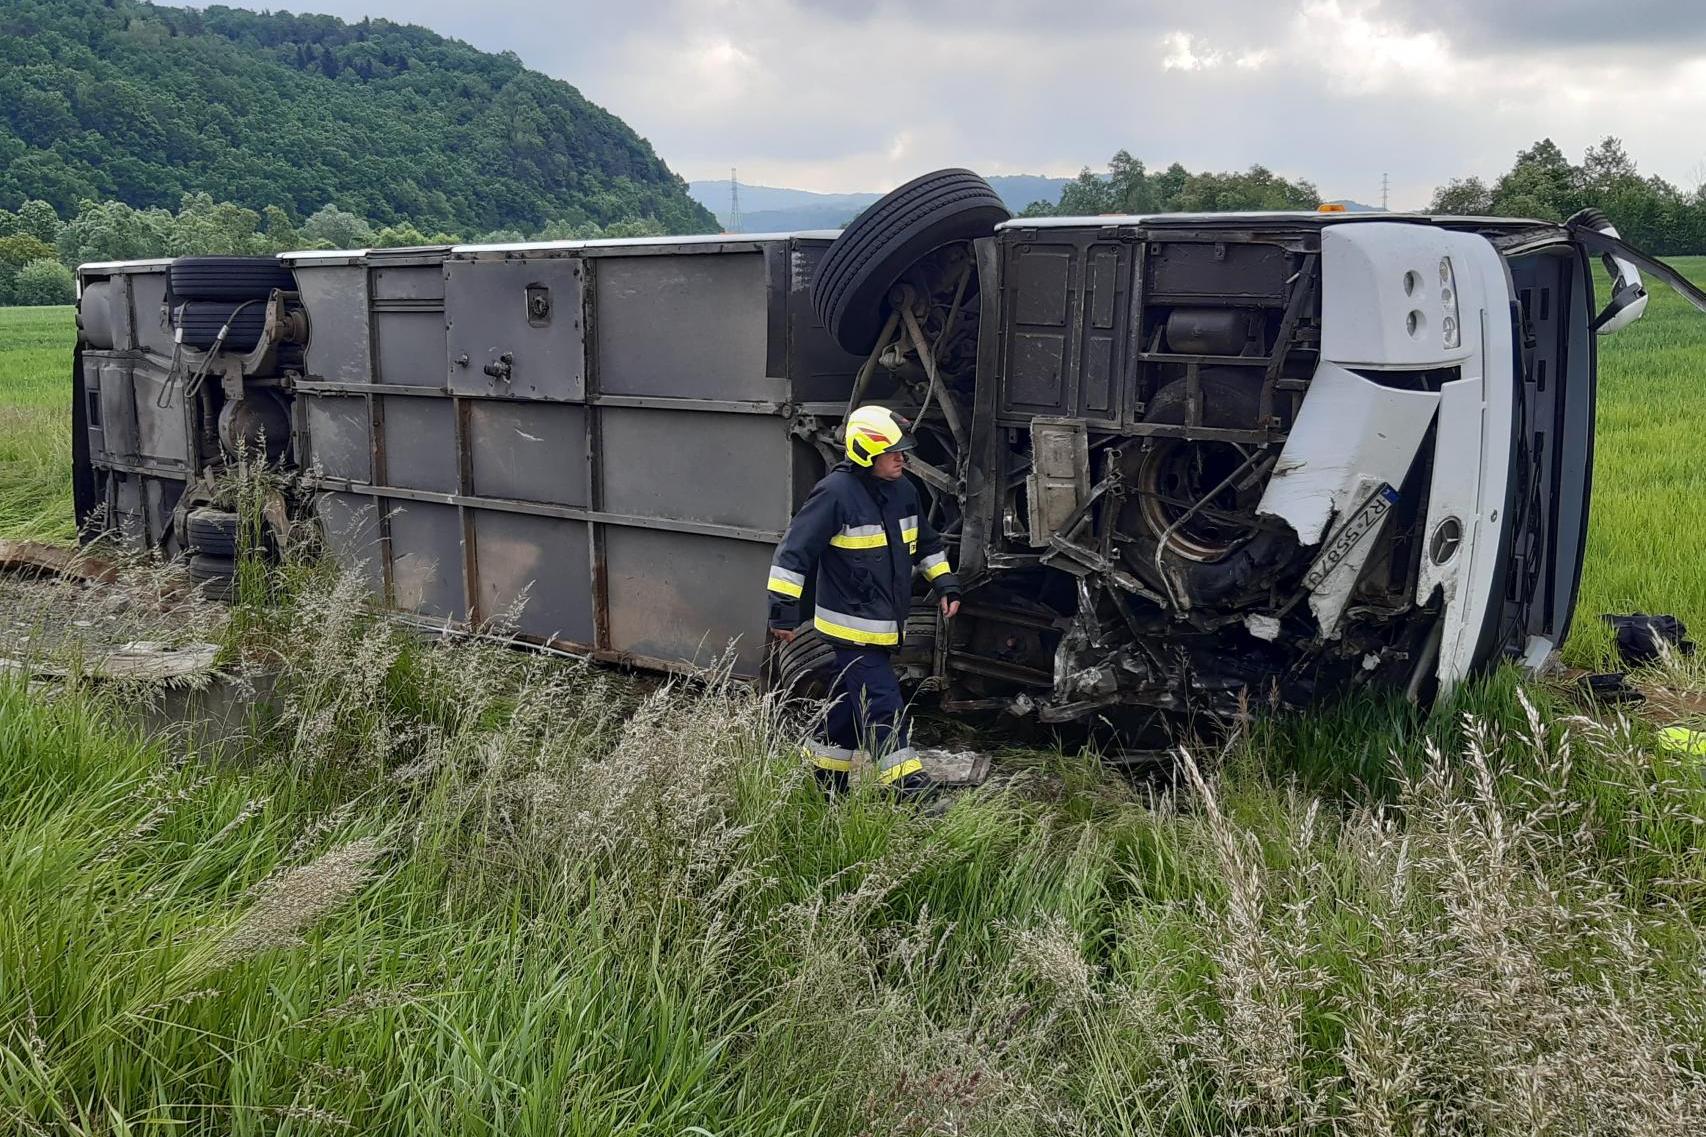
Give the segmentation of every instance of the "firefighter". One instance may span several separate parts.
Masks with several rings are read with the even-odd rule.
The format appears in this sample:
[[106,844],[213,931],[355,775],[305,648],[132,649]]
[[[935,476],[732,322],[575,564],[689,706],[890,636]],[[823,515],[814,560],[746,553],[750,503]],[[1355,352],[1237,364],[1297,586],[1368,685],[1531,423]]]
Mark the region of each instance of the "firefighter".
[[916,445],[907,420],[876,404],[856,408],[846,421],[845,459],[818,483],[791,522],[769,570],[769,629],[782,642],[791,642],[800,623],[799,604],[808,576],[816,571],[813,627],[833,644],[835,676],[821,736],[807,743],[806,756],[826,790],[844,790],[857,751],[867,754],[881,783],[908,797],[926,791],[932,786],[910,741],[904,702],[892,664],[911,603],[914,570],[930,583],[943,616],[951,619],[959,609],[959,589],[938,535],[923,514],[916,488],[905,475],[905,453]]

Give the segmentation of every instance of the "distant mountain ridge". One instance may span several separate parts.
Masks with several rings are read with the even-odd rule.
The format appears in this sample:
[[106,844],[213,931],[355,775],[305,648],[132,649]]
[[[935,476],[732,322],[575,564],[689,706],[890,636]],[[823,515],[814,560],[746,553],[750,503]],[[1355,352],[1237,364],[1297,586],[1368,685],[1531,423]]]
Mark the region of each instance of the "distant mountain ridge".
[[[738,183],[741,209],[741,232],[758,233],[840,228],[882,195],[874,192],[830,193]],[[1052,205],[1059,201],[1063,188],[1075,179],[1037,175],[999,175],[986,177],[1015,215],[1038,200]],[[714,214],[725,231],[730,227],[730,180],[726,179],[706,179],[687,182],[691,197]],[[1380,212],[1380,208],[1348,199],[1339,199],[1329,204],[1342,204],[1348,212]]]
[[[882,195],[876,192],[828,193],[738,183],[741,209],[741,231],[751,233],[840,228]],[[1035,175],[993,175],[986,178],[1016,214],[1035,201],[1057,202],[1062,189],[1073,179]],[[730,221],[730,182],[727,178],[690,181],[687,189],[694,200],[715,214],[719,223],[727,228]]]
[[563,82],[526,68],[513,53],[491,54],[410,24],[222,8],[174,8],[133,0],[3,0],[0,4],[0,207],[14,209],[26,198],[43,199],[69,217],[83,198],[175,209],[185,193],[200,192],[256,210],[276,204],[300,219],[330,202],[383,226],[408,220],[424,229],[464,233],[650,219],[669,232],[713,232],[716,221],[687,194],[686,185],[628,125]]

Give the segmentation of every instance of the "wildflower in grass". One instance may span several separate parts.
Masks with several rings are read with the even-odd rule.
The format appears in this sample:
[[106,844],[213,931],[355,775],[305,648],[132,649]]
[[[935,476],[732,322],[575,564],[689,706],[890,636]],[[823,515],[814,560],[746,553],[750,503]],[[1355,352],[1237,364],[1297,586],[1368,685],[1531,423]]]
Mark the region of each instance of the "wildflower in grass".
[[334,848],[307,864],[286,869],[256,887],[252,904],[221,939],[213,955],[213,966],[224,966],[274,948],[300,945],[303,932],[361,890],[371,878],[373,864],[385,850],[376,838],[362,838]]
[[285,1121],[296,1121],[318,1126],[329,1126],[339,1129],[349,1129],[352,1123],[346,1117],[326,1109],[307,1105],[294,1104],[285,1106],[267,1107],[260,1111],[270,1117]]
[[1012,933],[1014,965],[1022,974],[1039,982],[1055,997],[1075,1006],[1095,1003],[1099,997],[1093,972],[1081,949],[1080,937],[1059,913],[1049,915],[1037,924],[1017,928]]
[[265,796],[248,799],[235,816],[211,838],[212,843],[217,843],[244,826],[247,822],[260,814],[265,808],[270,798]]

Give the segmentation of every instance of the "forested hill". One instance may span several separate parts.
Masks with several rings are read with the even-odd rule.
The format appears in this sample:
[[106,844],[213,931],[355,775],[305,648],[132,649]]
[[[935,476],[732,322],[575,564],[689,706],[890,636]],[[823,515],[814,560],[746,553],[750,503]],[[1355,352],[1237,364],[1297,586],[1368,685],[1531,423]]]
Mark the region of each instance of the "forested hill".
[[81,199],[118,199],[135,206],[177,207],[184,193],[199,191],[258,210],[276,204],[303,217],[329,202],[383,225],[410,219],[423,229],[465,233],[652,218],[670,232],[716,231],[713,215],[688,197],[685,183],[621,119],[586,100],[573,86],[529,70],[512,54],[490,55],[417,26],[211,7],[196,11],[121,0],[5,0],[0,6],[0,207],[16,209],[25,198],[45,199],[68,217]]

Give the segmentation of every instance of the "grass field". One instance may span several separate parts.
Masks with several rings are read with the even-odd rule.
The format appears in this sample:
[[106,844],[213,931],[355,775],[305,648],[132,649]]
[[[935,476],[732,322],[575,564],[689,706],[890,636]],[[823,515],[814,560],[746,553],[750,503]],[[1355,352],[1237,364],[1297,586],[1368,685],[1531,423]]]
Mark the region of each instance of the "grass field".
[[[1706,438],[1706,319],[1664,285],[1649,281],[1654,296],[1643,320],[1600,343],[1600,389],[1590,534],[1574,651],[1584,661],[1600,657],[1605,634],[1594,618],[1601,612],[1634,610],[1671,612],[1706,631],[1706,564],[1692,536],[1706,528],[1706,466],[1700,441]],[[1671,261],[1696,283],[1706,285],[1706,257],[1686,257]]]
[[0,308],[0,535],[66,541],[74,537],[70,480],[70,361],[75,339],[74,310],[70,307]]
[[[1082,755],[1003,753],[1006,781],[919,811],[866,792],[828,804],[803,780],[790,750],[797,712],[720,685],[643,694],[600,669],[459,641],[429,642],[363,612],[357,584],[295,567],[274,605],[240,612],[228,636],[281,667],[275,699],[226,762],[135,736],[122,712],[141,693],[75,684],[44,700],[0,671],[0,1130],[23,1133],[722,1134],[1694,1134],[1706,1126],[1706,786],[1700,760],[1655,746],[1654,726],[1706,711],[1706,665],[1682,660],[1641,679],[1671,693],[1624,719],[1584,713],[1563,687],[1520,687],[1509,670],[1472,686],[1429,718],[1377,699],[1249,727],[1182,765],[1177,786],[1135,786]],[[1574,655],[1599,653],[1595,612],[1644,606],[1706,625],[1706,573],[1692,537],[1706,517],[1697,439],[1706,437],[1706,324],[1661,293],[1648,320],[1605,345],[1593,542]],[[0,382],[50,407],[63,400],[65,316],[0,311]],[[54,531],[55,455],[32,449],[38,478],[1,471],[5,486],[40,486],[29,524]],[[23,382],[11,329],[28,327],[40,345]],[[61,409],[17,415],[41,430]]]

